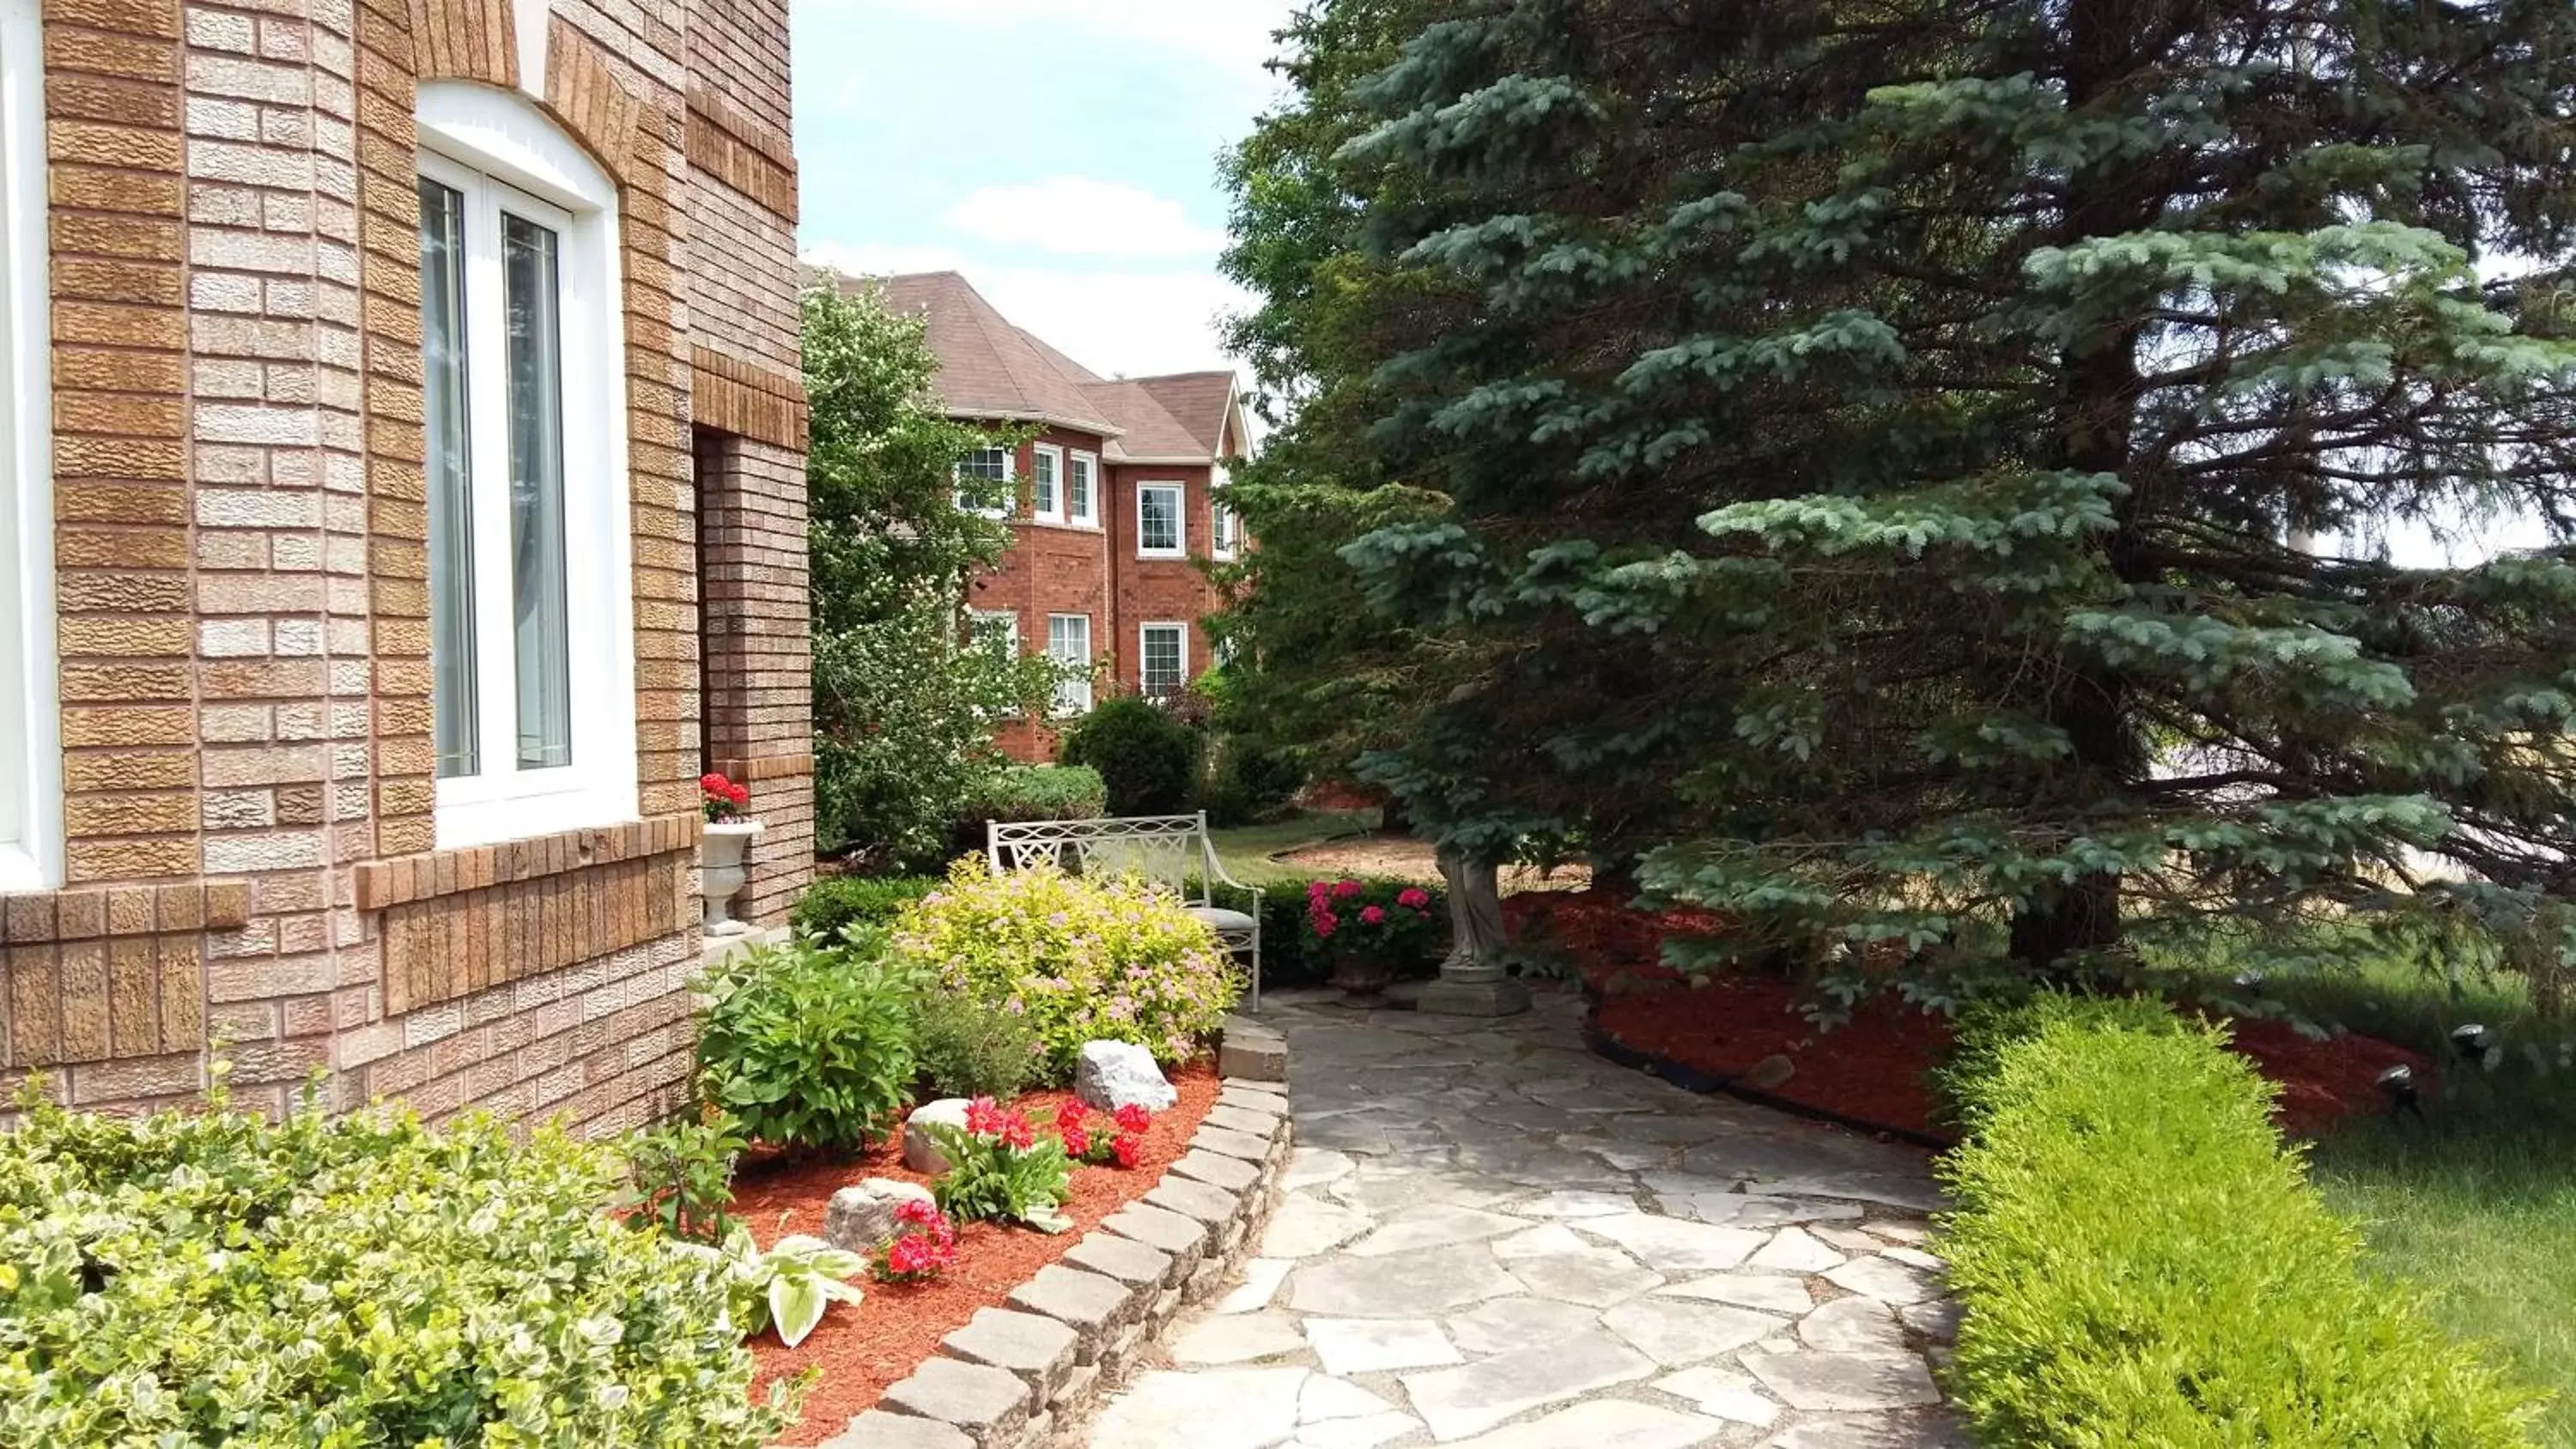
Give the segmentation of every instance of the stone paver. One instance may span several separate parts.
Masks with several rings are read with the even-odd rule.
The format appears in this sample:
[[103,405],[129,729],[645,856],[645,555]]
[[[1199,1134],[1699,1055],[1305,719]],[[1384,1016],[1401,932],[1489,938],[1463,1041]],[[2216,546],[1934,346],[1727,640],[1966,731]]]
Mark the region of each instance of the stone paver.
[[[1342,1008],[1329,993],[1273,993],[1263,1020],[1293,1047],[1296,1142],[1281,1201],[1238,1285],[1182,1316],[1167,1340],[1169,1369],[1143,1373],[1113,1398],[1087,1431],[1094,1449],[1921,1449],[1965,1445],[1927,1370],[1956,1326],[1919,1214],[1940,1205],[1923,1154],[1626,1072],[1580,1049],[1580,999],[1544,989],[1529,1016],[1483,1020]],[[1219,1129],[1251,1125],[1274,1101],[1233,1087]],[[1127,1233],[1175,1253],[1181,1220]],[[1201,1183],[1240,1175],[1217,1165]]]

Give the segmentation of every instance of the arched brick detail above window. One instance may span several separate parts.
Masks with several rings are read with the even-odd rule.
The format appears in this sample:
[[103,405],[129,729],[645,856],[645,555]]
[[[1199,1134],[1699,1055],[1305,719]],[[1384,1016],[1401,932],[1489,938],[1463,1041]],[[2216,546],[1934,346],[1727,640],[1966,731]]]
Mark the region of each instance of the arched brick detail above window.
[[[409,15],[418,78],[476,80],[504,88],[515,88],[520,84],[510,0],[410,0]],[[546,0],[524,0],[542,4]]]

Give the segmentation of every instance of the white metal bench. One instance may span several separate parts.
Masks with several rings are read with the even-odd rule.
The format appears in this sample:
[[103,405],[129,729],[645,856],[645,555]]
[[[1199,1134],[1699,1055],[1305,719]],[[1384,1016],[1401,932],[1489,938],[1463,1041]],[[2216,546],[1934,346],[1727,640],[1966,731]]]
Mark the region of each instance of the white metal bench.
[[[1232,954],[1248,957],[1251,1011],[1260,1010],[1261,892],[1231,877],[1215,851],[1204,811],[1197,814],[1024,822],[988,822],[988,859],[995,872],[1054,868],[1078,875],[1133,875],[1177,893],[1188,912],[1210,926]],[[1242,896],[1243,910],[1219,902],[1219,893]]]

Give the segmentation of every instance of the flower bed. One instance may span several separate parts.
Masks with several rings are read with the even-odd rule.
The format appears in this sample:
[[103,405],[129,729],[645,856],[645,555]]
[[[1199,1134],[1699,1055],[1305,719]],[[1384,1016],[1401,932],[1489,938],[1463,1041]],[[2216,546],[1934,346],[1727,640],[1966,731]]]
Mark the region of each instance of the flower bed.
[[[960,1225],[956,1264],[928,1282],[909,1284],[867,1282],[863,1303],[835,1308],[805,1342],[790,1350],[769,1336],[754,1343],[760,1388],[810,1367],[821,1371],[797,1426],[779,1441],[783,1445],[811,1445],[841,1432],[850,1418],[875,1405],[887,1387],[907,1376],[981,1308],[998,1306],[1022,1283],[1070,1250],[1082,1232],[1154,1188],[1170,1164],[1184,1153],[1220,1090],[1213,1064],[1201,1061],[1169,1073],[1179,1095],[1178,1106],[1156,1116],[1146,1132],[1136,1168],[1076,1166],[1064,1211],[1076,1228],[1058,1236],[987,1221]],[[829,1198],[841,1187],[871,1175],[928,1185],[932,1179],[903,1166],[899,1140],[854,1160],[747,1167],[737,1182],[733,1208],[765,1246],[788,1234],[821,1232]],[[1021,1098],[1016,1104],[1043,1125],[1070,1093],[1046,1090]]]
[[[1598,1046],[1700,1090],[1719,1088],[1854,1125],[1939,1143],[1950,1140],[1924,1078],[1952,1047],[1950,1021],[1886,997],[1867,1003],[1843,1026],[1819,1034],[1803,1015],[1798,987],[1788,980],[1747,975],[1717,976],[1695,986],[1659,961],[1662,938],[1669,930],[1711,931],[1720,923],[1706,912],[1639,913],[1601,891],[1506,898],[1506,917],[1516,935],[1538,928],[1570,954],[1596,1004],[1591,1028]],[[2282,1087],[2275,1118],[2287,1131],[2314,1134],[2346,1115],[2385,1108],[2375,1079],[2389,1066],[2408,1065],[2428,1081],[2432,1065],[2415,1051],[2351,1033],[2316,1042],[2277,1020],[2231,1021],[2234,1049]],[[1787,1079],[1756,1087],[1745,1080],[1775,1056],[1792,1069]]]

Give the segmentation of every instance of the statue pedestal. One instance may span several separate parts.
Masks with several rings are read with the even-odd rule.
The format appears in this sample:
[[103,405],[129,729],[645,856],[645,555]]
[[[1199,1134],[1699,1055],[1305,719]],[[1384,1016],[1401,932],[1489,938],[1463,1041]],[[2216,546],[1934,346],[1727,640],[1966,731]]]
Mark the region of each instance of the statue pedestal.
[[1531,1009],[1531,992],[1520,980],[1498,974],[1487,980],[1454,979],[1444,965],[1442,978],[1423,987],[1416,1000],[1416,1011],[1476,1017],[1498,1017],[1518,1014]]
[[1449,894],[1455,945],[1441,966],[1439,979],[1425,987],[1416,999],[1417,1011],[1479,1017],[1501,1017],[1530,1010],[1532,998],[1526,985],[1508,975],[1499,963],[1505,940],[1496,869],[1492,863],[1471,861],[1444,849],[1439,860]]

